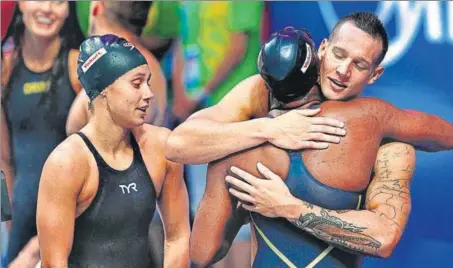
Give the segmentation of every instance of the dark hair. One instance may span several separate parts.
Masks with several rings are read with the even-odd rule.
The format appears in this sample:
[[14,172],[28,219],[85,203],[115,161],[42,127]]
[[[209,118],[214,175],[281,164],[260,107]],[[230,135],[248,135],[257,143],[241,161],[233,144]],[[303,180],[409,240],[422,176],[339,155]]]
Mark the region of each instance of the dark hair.
[[[77,22],[76,9],[74,1],[68,1],[69,7],[69,13],[60,31],[61,45],[58,53],[54,60],[52,67],[50,78],[49,94],[43,94],[38,102],[38,106],[47,105],[48,107],[47,119],[52,123],[58,109],[58,101],[57,90],[60,85],[65,82],[63,74],[66,70],[64,68],[64,63],[67,61],[66,52],[71,49],[77,49],[84,38],[83,34],[80,29]],[[2,104],[6,104],[9,98],[11,91],[11,78],[15,76],[18,70],[19,57],[22,57],[23,37],[25,29],[25,26],[23,22],[23,15],[20,11],[18,5],[16,5],[15,11],[7,32],[2,42],[2,49],[5,42],[11,37],[12,37],[15,47],[11,66],[12,70],[2,95]]]
[[374,38],[381,40],[382,44],[382,50],[377,60],[377,64],[380,64],[384,58],[387,52],[388,48],[388,38],[387,33],[384,26],[378,17],[374,13],[368,12],[355,12],[344,17],[336,23],[330,35],[329,39],[333,39],[337,33],[338,29],[346,22],[353,22],[358,28],[372,36]]
[[140,36],[145,25],[146,25],[148,14],[152,4],[152,1],[105,1],[104,5],[106,9],[106,15],[107,19],[118,22],[120,25],[130,32],[138,36]]

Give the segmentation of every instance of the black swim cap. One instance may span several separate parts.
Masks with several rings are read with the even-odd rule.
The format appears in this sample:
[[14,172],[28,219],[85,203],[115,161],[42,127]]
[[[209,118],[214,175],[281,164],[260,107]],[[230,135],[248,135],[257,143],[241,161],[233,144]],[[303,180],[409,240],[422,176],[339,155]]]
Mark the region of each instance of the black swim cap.
[[299,99],[305,96],[316,83],[318,78],[319,63],[314,44],[309,33],[304,29],[300,30],[292,27],[286,27],[286,28],[273,34],[270,39],[263,45],[258,58],[258,69],[273,97],[283,103],[288,103]]
[[129,71],[141,65],[147,64],[146,60],[143,55],[139,52],[133,44],[124,39],[112,34],[100,36],[93,36],[86,39],[80,46],[80,52],[77,65],[77,71],[79,79],[91,101],[98,96],[104,89],[110,85],[117,79]]

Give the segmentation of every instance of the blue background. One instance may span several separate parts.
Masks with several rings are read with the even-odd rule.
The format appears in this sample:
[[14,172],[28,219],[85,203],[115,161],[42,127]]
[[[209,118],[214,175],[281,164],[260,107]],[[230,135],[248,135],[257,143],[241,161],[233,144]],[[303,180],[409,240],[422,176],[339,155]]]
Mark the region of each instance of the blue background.
[[[401,108],[413,109],[438,115],[453,123],[453,3],[441,2],[421,3],[386,3],[390,7],[386,24],[391,46],[397,38],[410,31],[410,26],[419,24],[414,32],[413,39],[405,42],[405,48],[399,55],[400,57],[386,66],[386,71],[375,84],[366,88],[363,95],[379,97]],[[386,260],[374,258],[367,258],[364,267],[422,267],[453,267],[453,152],[430,153],[417,152],[417,165],[412,187],[413,204],[410,219],[402,239],[391,257]],[[335,21],[335,16],[322,16],[322,10],[327,11],[330,6],[338,18],[355,11],[370,11],[379,14],[378,10],[385,4],[372,1],[366,2],[269,2],[269,8],[271,33],[289,25],[306,28],[310,31],[317,45],[329,34],[328,19]],[[426,29],[429,17],[431,23],[440,23],[437,39],[430,37]],[[407,15],[400,21],[400,13],[405,10],[411,10],[413,21]],[[428,5],[431,9],[427,17]],[[452,22],[448,25],[448,16]],[[448,15],[448,7],[451,11]]]

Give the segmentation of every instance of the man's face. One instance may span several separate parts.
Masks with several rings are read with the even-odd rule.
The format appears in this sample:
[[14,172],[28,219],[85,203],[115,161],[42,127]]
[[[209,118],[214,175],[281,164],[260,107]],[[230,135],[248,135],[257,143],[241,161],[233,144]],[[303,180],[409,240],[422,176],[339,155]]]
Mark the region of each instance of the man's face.
[[330,100],[347,100],[359,96],[364,89],[365,85],[374,83],[383,72],[384,68],[381,66],[377,66],[377,60],[382,50],[382,44],[381,40],[374,38],[357,27],[351,22],[344,22],[333,37],[329,40],[324,39],[319,49],[318,54],[321,63],[319,80],[324,96]]

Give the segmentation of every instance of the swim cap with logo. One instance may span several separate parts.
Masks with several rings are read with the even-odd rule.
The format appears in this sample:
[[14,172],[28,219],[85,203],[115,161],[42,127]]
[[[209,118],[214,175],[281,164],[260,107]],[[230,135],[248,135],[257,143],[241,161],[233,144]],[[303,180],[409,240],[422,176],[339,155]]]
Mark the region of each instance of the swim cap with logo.
[[117,79],[129,71],[141,65],[147,64],[146,60],[142,54],[136,48],[136,47],[125,39],[111,34],[100,36],[93,36],[86,39],[80,46],[80,52],[77,65],[77,71],[79,79],[91,101],[98,96],[104,89],[110,85]]
[[286,28],[273,34],[270,39],[263,45],[258,58],[258,67],[260,74],[265,81],[266,85],[274,98],[283,103],[288,103],[299,99],[305,96],[316,83],[318,78],[319,63],[316,52],[314,43],[309,33],[304,29],[300,30],[292,27],[286,27]]

